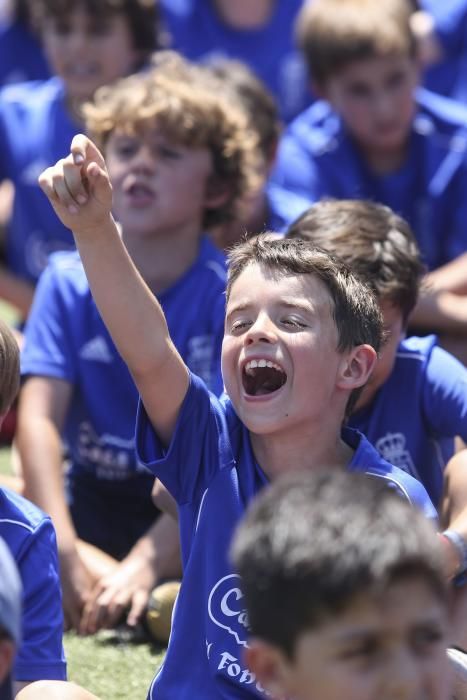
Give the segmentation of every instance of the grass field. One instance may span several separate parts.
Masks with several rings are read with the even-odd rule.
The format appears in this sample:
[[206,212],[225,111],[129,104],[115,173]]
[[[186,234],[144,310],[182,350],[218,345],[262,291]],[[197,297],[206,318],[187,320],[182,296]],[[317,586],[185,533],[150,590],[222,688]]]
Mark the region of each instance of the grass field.
[[[134,643],[111,631],[106,631],[92,637],[80,637],[73,633],[65,634],[64,643],[68,664],[68,679],[76,682],[95,694],[102,700],[144,700],[155,671],[161,664],[164,654],[164,649],[144,643]],[[10,474],[10,450],[0,449],[0,473]]]

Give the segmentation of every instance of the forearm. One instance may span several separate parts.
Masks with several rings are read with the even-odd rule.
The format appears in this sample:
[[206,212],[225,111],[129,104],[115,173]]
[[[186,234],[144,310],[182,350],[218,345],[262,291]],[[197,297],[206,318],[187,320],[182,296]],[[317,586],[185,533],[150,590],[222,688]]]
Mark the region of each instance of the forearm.
[[51,516],[57,533],[58,547],[61,556],[74,552],[76,540],[76,534],[66,501],[63,474],[63,449],[60,435],[49,419],[42,418],[24,419],[20,409],[17,436],[17,445],[22,465],[25,485],[25,496],[35,503]]
[[126,558],[126,562],[145,560],[152,568],[154,572],[154,585],[161,580],[181,577],[181,565],[178,524],[168,513],[162,513],[151,527],[136,543]]
[[409,325],[411,329],[451,334],[462,335],[467,335],[467,295],[463,296],[445,291],[434,292],[429,290],[422,290],[419,300],[409,319]]
[[110,215],[104,225],[92,233],[73,230],[75,238],[91,289],[93,297],[120,353],[133,374],[143,374],[164,360],[169,340],[167,325],[161,306],[144,281],[132,261],[119,234],[114,220]]

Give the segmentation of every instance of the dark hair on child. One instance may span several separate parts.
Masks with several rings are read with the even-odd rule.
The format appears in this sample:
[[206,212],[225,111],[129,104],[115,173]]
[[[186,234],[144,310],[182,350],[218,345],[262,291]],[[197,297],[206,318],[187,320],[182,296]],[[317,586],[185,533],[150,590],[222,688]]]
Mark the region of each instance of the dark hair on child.
[[258,147],[264,160],[268,165],[274,158],[282,127],[276,102],[266,86],[243,62],[236,60],[216,57],[206,64],[206,68],[214,74],[228,90],[232,91],[233,99],[240,103],[245,110],[251,126],[259,135]]
[[422,262],[416,241],[408,222],[385,205],[363,200],[334,200],[330,199],[316,203],[291,224],[286,234],[286,238],[307,240],[313,247],[320,247],[339,257],[372,288],[379,300],[387,300],[396,306],[401,312],[406,322],[417,301],[421,278],[426,270]]
[[0,320],[0,415],[5,414],[12,404],[17,395],[19,389],[20,375],[20,369],[19,348],[17,342],[11,329],[5,322]]
[[315,275],[326,287],[333,301],[332,315],[338,331],[338,351],[345,351],[358,345],[368,343],[378,351],[382,341],[381,315],[373,293],[350,269],[343,261],[325,251],[309,246],[305,241],[280,238],[266,233],[235,245],[228,254],[228,277],[226,295],[228,300],[234,282],[248,265],[258,264],[282,276],[301,274]]
[[397,55],[416,56],[416,41],[411,29],[410,20],[412,9],[408,0],[313,0],[305,2],[297,19],[297,41],[303,53],[311,78],[318,87],[325,85],[326,81],[352,62],[380,56]]
[[360,595],[374,594],[382,599],[389,586],[411,577],[420,577],[441,600],[447,600],[447,585],[443,573],[441,552],[434,529],[428,520],[382,480],[373,476],[336,470],[315,473],[305,472],[280,478],[265,490],[249,508],[234,537],[231,553],[233,563],[241,578],[251,633],[281,649],[292,659],[300,635],[341,613]]
[[57,20],[66,21],[72,11],[76,8],[83,8],[89,16],[97,22],[101,21],[111,15],[120,14],[126,17],[133,40],[133,47],[143,53],[142,64],[149,58],[150,54],[160,46],[160,21],[157,0],[34,0],[33,9],[33,14],[39,27],[45,18],[53,17]]

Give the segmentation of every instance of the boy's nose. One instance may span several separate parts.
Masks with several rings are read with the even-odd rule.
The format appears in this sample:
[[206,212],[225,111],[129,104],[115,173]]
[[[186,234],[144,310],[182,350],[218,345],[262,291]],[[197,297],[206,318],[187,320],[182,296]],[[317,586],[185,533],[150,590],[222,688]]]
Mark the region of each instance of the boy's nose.
[[266,315],[260,314],[257,318],[255,322],[251,325],[246,334],[245,338],[246,344],[250,345],[259,342],[273,343],[276,339],[275,326],[269,317]]
[[419,700],[424,697],[422,677],[422,670],[419,663],[414,655],[408,649],[394,655],[393,659],[387,663],[384,685],[382,696],[386,700]]

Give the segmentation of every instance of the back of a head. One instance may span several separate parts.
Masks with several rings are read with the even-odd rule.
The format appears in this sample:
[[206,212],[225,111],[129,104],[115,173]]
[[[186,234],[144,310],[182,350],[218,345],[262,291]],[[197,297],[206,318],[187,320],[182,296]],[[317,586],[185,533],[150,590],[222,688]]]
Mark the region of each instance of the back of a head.
[[158,8],[158,3],[153,0],[35,0],[31,5],[31,12],[36,25],[40,28],[42,22],[47,18],[53,18],[57,20],[66,19],[74,9],[82,9],[95,20],[104,20],[108,17],[117,14],[123,15],[126,19],[133,41],[134,48],[142,53],[142,64],[160,46],[160,24]]
[[389,55],[415,55],[415,42],[410,26],[411,7],[407,0],[312,0],[305,2],[297,21],[297,39],[300,47],[304,54],[310,75],[316,86],[323,87],[329,78],[354,61]]
[[124,78],[111,85],[99,88],[96,92],[93,101],[84,105],[83,110],[87,132],[100,148],[104,150],[110,135],[116,130],[132,135],[146,128],[155,128],[161,131],[169,141],[190,148],[207,148],[211,153],[213,169],[211,186],[228,193],[226,200],[218,208],[206,210],[204,225],[206,228],[234,217],[243,197],[256,188],[258,176],[257,137],[249,127],[247,117],[242,109],[234,105],[229,97],[217,89],[218,83],[208,72],[171,51],[162,51],[155,54],[150,70]]
[[234,539],[231,553],[234,565],[240,575],[252,634],[280,648],[291,658],[300,635],[342,612],[360,595],[367,592],[382,595],[394,583],[415,577],[421,578],[441,600],[446,600],[447,590],[442,565],[442,555],[432,525],[404,499],[389,488],[385,482],[369,476],[335,470],[325,472],[293,474],[279,479],[264,491],[250,508]]
[[373,289],[379,301],[387,301],[399,308],[405,321],[416,304],[422,275],[425,271],[416,241],[408,223],[387,206],[363,200],[324,200],[311,207],[294,222],[290,226],[286,234],[286,238],[307,240],[313,247],[321,248],[340,258]]
[[17,342],[11,329],[4,321],[0,320],[0,420],[9,409],[17,395],[19,389],[20,375],[20,369],[19,348]]

